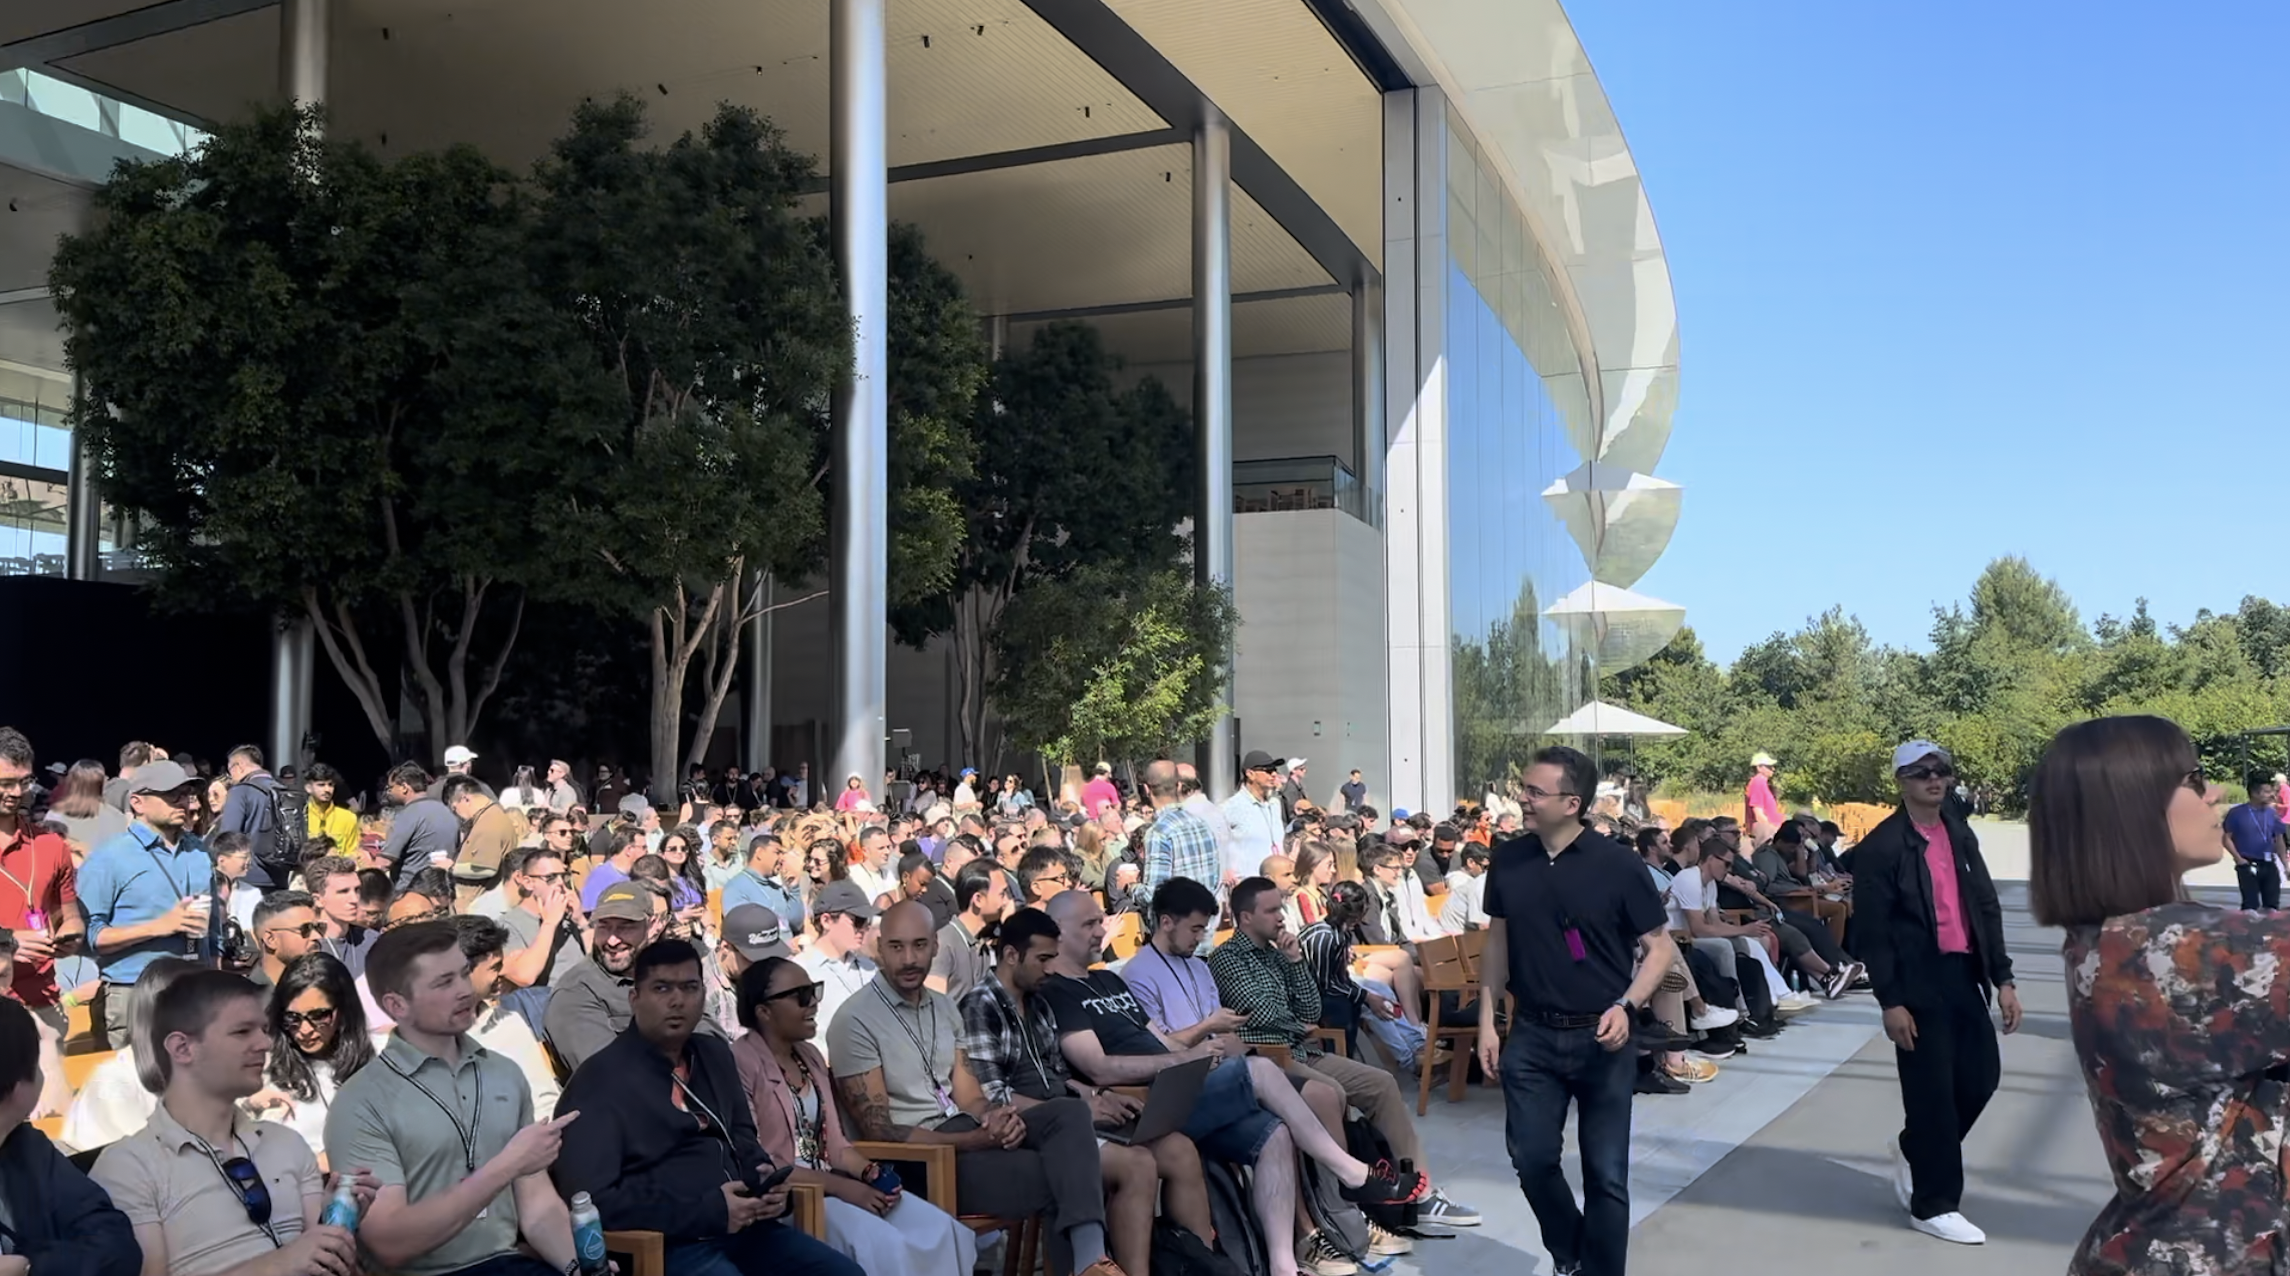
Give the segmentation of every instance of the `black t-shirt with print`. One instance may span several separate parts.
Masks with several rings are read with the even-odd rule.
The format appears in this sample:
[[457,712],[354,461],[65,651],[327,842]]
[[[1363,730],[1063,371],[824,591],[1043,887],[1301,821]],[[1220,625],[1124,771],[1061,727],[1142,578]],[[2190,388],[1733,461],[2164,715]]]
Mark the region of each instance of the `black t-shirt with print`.
[[1102,1049],[1109,1055],[1154,1055],[1167,1053],[1167,1047],[1150,1028],[1148,1014],[1120,975],[1110,970],[1091,971],[1085,980],[1053,974],[1041,984],[1035,995],[1044,998],[1053,1011],[1059,1035],[1094,1030]]

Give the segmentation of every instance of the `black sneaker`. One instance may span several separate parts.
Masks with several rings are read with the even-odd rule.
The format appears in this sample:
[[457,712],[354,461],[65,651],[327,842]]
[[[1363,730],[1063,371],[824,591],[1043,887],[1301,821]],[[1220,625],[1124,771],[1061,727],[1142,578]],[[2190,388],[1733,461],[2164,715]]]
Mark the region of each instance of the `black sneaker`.
[[1688,1093],[1692,1087],[1686,1083],[1670,1078],[1658,1068],[1640,1074],[1634,1085],[1634,1093],[1648,1095],[1672,1095]]
[[1693,1052],[1705,1058],[1716,1060],[1732,1057],[1740,1047],[1740,1040],[1737,1032],[1730,1026],[1728,1028],[1706,1032],[1700,1041],[1689,1047]]
[[1406,1205],[1421,1201],[1431,1191],[1427,1176],[1418,1171],[1410,1171],[1405,1177],[1392,1168],[1388,1162],[1379,1162],[1370,1167],[1369,1176],[1360,1187],[1340,1187],[1340,1194],[1345,1200],[1362,1205]]
[[1739,1032],[1743,1037],[1754,1040],[1763,1040],[1777,1037],[1781,1032],[1781,1025],[1771,1020],[1750,1020],[1740,1025]]

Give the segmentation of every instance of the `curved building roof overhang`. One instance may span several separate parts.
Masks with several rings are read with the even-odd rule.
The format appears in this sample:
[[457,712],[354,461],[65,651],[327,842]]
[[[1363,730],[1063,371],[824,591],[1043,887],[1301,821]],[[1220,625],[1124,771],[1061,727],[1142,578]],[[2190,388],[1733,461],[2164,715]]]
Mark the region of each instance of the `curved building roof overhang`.
[[1352,0],[1357,9],[1418,84],[1438,86],[1474,133],[1508,186],[1560,280],[1560,301],[1581,356],[1597,432],[1594,450],[1582,459],[1641,473],[1653,470],[1667,442],[1677,395],[1679,341],[1670,277],[1652,210],[1622,130],[1559,0]]

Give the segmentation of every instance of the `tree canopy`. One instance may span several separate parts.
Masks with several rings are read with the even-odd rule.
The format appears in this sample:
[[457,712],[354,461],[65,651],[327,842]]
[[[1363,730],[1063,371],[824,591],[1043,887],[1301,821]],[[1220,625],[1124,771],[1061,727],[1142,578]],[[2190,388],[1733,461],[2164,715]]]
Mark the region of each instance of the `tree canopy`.
[[[1650,782],[1727,792],[1741,784],[1749,755],[1762,749],[1780,759],[1783,790],[1795,800],[1890,801],[1888,750],[1900,741],[1923,735],[1948,746],[1969,783],[1986,788],[2006,810],[2023,804],[2026,781],[2054,733],[2072,722],[2103,714],[2152,713],[2170,717],[2195,737],[2208,765],[2223,779],[2242,756],[2237,733],[2289,721],[2290,610],[2251,596],[2233,613],[2200,612],[2187,627],[2158,625],[2141,599],[2128,619],[2103,615],[2086,627],[2066,592],[2020,557],[1993,561],[1974,584],[1968,605],[1936,608],[1928,652],[1876,646],[1858,621],[1837,608],[1746,648],[1727,670],[1712,663],[1689,627],[1651,660],[1605,680],[1606,697],[1690,730],[1686,738],[1634,745],[1637,770]],[[2282,744],[2256,748],[2253,759],[2281,766]]]

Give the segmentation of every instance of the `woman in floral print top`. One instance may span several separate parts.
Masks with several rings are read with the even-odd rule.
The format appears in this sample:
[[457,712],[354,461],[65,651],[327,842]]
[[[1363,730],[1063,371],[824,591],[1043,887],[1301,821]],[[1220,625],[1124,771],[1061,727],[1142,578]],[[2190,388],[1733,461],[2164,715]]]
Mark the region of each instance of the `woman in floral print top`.
[[2041,924],[2062,926],[2073,1037],[2116,1188],[2073,1257],[2070,1276],[2223,1276],[2290,1272],[2281,1153],[2290,1086],[2290,913],[2248,913],[2189,902],[2178,880],[2185,870],[2216,862],[2223,852],[2219,791],[2203,779],[2192,744],[2176,724],[2155,717],[2117,717],[2082,723],[2060,732],[2039,766],[2031,792],[2031,912]]

